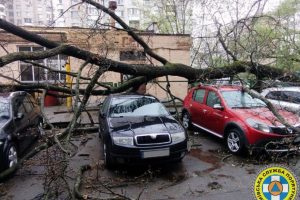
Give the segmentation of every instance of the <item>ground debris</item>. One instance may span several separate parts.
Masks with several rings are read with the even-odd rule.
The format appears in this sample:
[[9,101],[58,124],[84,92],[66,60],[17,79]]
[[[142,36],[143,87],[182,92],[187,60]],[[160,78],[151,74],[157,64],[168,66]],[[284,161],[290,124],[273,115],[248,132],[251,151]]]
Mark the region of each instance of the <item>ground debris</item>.
[[211,189],[211,190],[215,190],[223,188],[222,187],[222,185],[220,183],[216,182],[211,182],[207,184],[207,187]]

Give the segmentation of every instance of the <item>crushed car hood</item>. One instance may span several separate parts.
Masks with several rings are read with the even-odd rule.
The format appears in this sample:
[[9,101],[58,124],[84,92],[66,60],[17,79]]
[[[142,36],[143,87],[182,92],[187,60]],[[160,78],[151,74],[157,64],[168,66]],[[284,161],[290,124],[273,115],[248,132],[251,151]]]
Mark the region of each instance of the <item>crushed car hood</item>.
[[[254,120],[260,121],[272,126],[280,126],[282,125],[280,122],[268,108],[253,108],[251,109],[232,109],[233,112],[238,115],[241,119],[245,120],[249,118],[251,118]],[[279,114],[290,124],[293,125],[299,125],[300,121],[298,116],[290,112],[283,110],[278,110]]]
[[182,127],[181,127],[175,119],[171,116],[141,116],[136,117],[127,117],[109,118],[108,121],[111,132],[117,133],[120,132],[124,132],[131,131],[135,134],[133,135],[138,135],[152,133],[169,133],[183,131]]

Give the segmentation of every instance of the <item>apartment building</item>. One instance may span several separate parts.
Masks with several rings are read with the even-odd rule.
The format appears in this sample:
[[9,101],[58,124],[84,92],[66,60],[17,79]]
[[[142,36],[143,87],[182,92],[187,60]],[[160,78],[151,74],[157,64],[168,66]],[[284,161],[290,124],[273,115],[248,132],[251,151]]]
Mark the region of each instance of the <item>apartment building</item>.
[[[0,0],[0,18],[4,19],[19,26],[30,26],[53,27],[82,27],[86,28],[95,26],[105,28],[109,28],[110,18],[108,15],[97,9],[93,6],[85,3],[83,5],[80,0]],[[134,28],[140,28],[142,13],[140,8],[144,5],[149,6],[150,2],[149,0],[118,0],[114,1],[108,0],[94,0],[108,7],[111,5],[111,2],[115,3],[116,14],[122,18],[127,23]]]

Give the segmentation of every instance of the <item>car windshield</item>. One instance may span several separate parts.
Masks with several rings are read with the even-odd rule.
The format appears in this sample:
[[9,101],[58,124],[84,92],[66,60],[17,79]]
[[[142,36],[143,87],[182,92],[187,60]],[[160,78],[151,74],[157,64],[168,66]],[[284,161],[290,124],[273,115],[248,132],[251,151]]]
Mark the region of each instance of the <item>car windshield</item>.
[[116,97],[112,99],[111,105],[109,111],[110,118],[111,117],[138,116],[164,116],[169,115],[169,113],[164,106],[153,97],[144,97],[146,96],[141,97],[137,96],[139,97]]
[[5,121],[9,119],[10,117],[10,110],[9,103],[6,99],[0,98],[0,121]]
[[249,94],[246,92],[245,92],[237,90],[233,91],[222,91],[221,93],[225,101],[230,108],[245,108],[262,107],[266,107],[266,104],[262,101],[256,98],[254,98]]

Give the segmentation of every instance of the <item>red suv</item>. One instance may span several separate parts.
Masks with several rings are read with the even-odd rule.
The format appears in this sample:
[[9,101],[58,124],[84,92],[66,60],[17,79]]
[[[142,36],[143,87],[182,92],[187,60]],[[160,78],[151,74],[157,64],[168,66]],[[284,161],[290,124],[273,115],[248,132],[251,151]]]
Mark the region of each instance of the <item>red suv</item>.
[[[271,141],[283,140],[283,138],[295,138],[293,137],[288,137],[295,135],[295,131],[285,127],[279,121],[267,107],[265,103],[258,99],[252,97],[239,86],[222,86],[200,85],[191,89],[184,100],[182,114],[183,126],[187,129],[193,126],[200,128],[220,138],[224,138],[228,148],[233,154],[240,154],[245,150],[254,147],[259,147],[268,144],[266,150],[271,151],[282,152],[292,150],[286,145],[275,145],[269,145]],[[292,125],[296,127],[300,127],[299,117],[293,113],[282,110],[278,112]],[[294,145],[296,140],[292,139]]]

